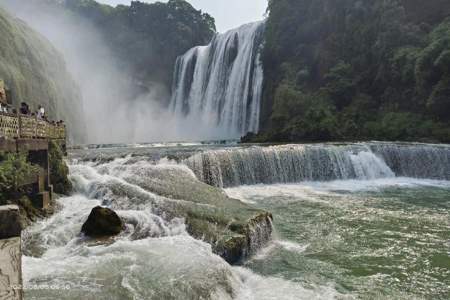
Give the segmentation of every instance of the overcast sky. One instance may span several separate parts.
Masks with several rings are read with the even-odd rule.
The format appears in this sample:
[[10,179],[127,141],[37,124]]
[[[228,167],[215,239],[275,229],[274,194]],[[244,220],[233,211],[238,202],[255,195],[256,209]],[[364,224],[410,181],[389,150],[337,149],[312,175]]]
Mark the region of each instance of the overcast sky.
[[[212,15],[216,20],[216,24],[218,31],[222,32],[240,26],[240,25],[254,21],[262,20],[266,10],[268,0],[186,0],[196,8],[208,13]],[[123,4],[130,4],[131,0],[98,0],[96,1],[112,5]],[[153,0],[140,0],[143,2],[157,2]],[[160,1],[164,3],[168,1]]]

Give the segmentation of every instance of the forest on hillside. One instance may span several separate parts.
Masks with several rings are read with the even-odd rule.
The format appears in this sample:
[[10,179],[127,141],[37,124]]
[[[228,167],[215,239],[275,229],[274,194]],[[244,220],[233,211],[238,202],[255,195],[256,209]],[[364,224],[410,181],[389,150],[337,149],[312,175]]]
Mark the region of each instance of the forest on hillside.
[[133,74],[136,85],[144,90],[154,83],[162,84],[170,92],[174,65],[177,57],[183,54],[192,47],[208,43],[216,31],[214,18],[206,13],[196,9],[185,0],[170,0],[166,3],[161,2],[151,3],[146,3],[139,1],[131,1],[131,5],[118,5],[117,7],[101,4],[93,0],[31,0],[20,4],[13,0],[5,0],[15,11],[24,10],[28,15],[32,15],[33,10],[38,11],[47,10],[59,14],[64,14],[69,18],[87,21],[99,32],[109,48],[115,56],[121,68],[129,74]]
[[263,63],[265,76],[262,124],[262,132],[251,141],[270,141],[274,142],[299,141],[364,140],[370,139],[385,140],[405,140],[450,142],[450,17],[450,2],[440,0],[424,1],[296,0],[270,0],[269,5],[269,15],[266,28],[266,40],[263,51]]

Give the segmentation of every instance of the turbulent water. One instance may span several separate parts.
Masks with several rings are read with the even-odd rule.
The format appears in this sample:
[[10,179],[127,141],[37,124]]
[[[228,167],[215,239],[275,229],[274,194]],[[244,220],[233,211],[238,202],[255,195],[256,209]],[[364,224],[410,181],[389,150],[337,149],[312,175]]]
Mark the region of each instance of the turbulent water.
[[[26,299],[321,299],[450,299],[450,207],[449,146],[440,145],[370,143],[342,145],[298,145],[263,147],[258,146],[248,147],[193,144],[113,146],[79,150],[71,152],[70,175],[76,194],[58,200],[59,210],[55,215],[27,229],[23,235],[24,256],[23,267]],[[192,194],[192,187],[199,182],[197,177],[213,185],[231,187],[224,190],[228,195],[259,209],[267,209],[273,213],[275,230],[273,241],[239,266],[232,267],[212,252],[210,245],[189,236],[183,219],[168,218],[164,208],[184,200],[177,195],[180,186],[186,197],[208,197],[208,194]],[[126,222],[126,231],[112,240],[94,242],[80,235],[80,229],[93,207],[101,204],[115,209]]]
[[[426,299],[450,299],[450,181],[401,178],[387,178],[372,180],[352,180],[295,184],[246,186],[227,189],[229,195],[272,211],[275,216],[274,222],[278,237],[274,242],[246,263],[245,267],[264,277],[279,277],[302,286],[314,286],[332,282],[334,289],[354,299],[376,300],[395,299],[405,300]],[[318,299],[335,299],[331,296],[322,296]],[[300,295],[297,299],[306,299]]]
[[184,55],[178,58],[174,74],[174,83],[171,110],[181,118],[186,118],[204,126],[209,126],[223,137],[239,137],[249,132],[257,132],[259,124],[260,105],[263,77],[263,72],[258,50],[262,42],[264,23],[259,22],[246,25],[222,34],[218,34],[209,45],[193,48]]
[[194,171],[198,178],[209,184],[220,187],[227,187],[243,185],[281,183],[289,183],[307,181],[323,181],[351,179],[367,180],[381,178],[391,178],[397,176],[450,180],[450,147],[445,145],[401,144],[381,143],[360,143],[362,144],[339,145],[293,145],[266,147],[254,147],[235,150],[227,149],[203,152],[188,158],[185,163]]

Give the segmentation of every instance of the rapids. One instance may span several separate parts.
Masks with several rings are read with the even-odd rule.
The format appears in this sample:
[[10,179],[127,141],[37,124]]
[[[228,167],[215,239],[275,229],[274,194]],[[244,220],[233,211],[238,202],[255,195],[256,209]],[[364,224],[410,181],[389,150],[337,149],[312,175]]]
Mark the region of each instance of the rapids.
[[[445,145],[375,143],[269,146],[247,146],[193,143],[182,145],[131,145],[92,147],[70,151],[70,176],[75,188],[74,195],[57,199],[58,209],[54,215],[29,227],[23,234],[23,272],[26,299],[255,299],[446,299],[450,294],[450,262],[448,254],[450,181],[448,175],[449,147]],[[271,242],[257,251],[239,266],[231,266],[213,252],[211,245],[188,235],[185,219],[169,217],[168,213],[173,205],[190,205],[194,199],[216,197],[228,201],[221,193],[242,201],[256,209],[273,211],[275,232]],[[80,235],[80,228],[94,206],[103,205],[114,208],[125,221],[127,230],[109,241],[96,242]],[[212,185],[208,188],[200,179]]]

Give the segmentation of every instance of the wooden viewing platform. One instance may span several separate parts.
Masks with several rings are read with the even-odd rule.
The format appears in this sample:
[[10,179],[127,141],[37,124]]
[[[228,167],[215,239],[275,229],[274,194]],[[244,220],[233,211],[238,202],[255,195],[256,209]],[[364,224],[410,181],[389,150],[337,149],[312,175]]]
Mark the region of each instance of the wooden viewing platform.
[[52,141],[59,145],[64,153],[66,153],[66,127],[61,124],[56,124],[34,116],[19,114],[11,114],[2,112],[0,115],[0,151],[7,153],[26,153],[29,162],[39,167],[40,171],[36,175],[31,178],[25,178],[22,186],[33,186],[32,190],[34,191],[31,198],[36,206],[43,209],[47,208],[52,198],[53,190],[50,181],[49,158],[49,143]]
[[59,143],[65,153],[66,150],[66,127],[63,125],[58,125],[39,118],[35,116],[16,114],[0,113],[0,151],[7,152],[35,151],[48,149],[48,141],[53,140]]
[[64,125],[56,125],[42,119],[40,119],[36,116],[32,116],[17,114],[0,113],[0,137],[7,139],[66,139],[66,130]]

